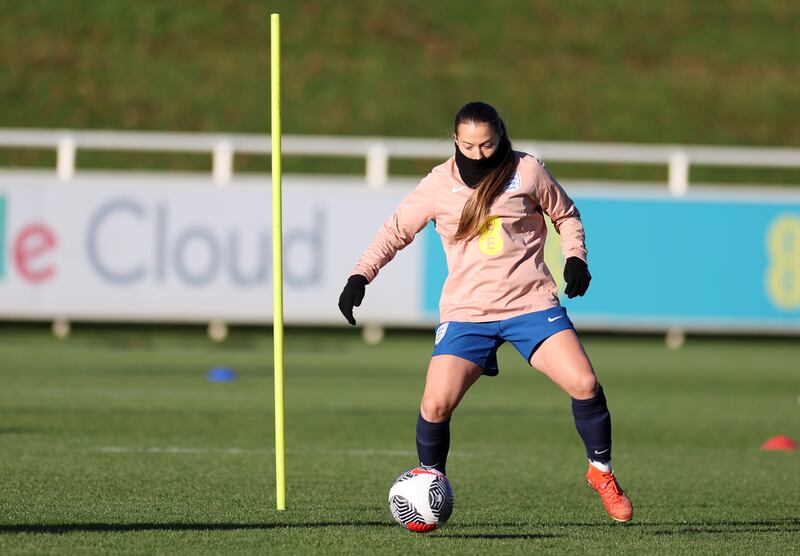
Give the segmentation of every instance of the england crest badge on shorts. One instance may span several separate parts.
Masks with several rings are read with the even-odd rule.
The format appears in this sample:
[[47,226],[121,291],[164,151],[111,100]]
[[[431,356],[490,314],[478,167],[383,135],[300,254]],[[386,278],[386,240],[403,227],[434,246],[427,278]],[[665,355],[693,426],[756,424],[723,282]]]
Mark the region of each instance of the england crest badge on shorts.
[[446,333],[448,328],[449,322],[444,322],[437,327],[435,337],[435,345],[438,345]]

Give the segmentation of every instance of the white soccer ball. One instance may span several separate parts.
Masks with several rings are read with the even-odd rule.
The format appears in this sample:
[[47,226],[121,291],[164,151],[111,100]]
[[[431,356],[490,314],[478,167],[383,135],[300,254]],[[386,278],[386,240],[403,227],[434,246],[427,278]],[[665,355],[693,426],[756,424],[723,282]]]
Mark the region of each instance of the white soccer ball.
[[406,471],[397,478],[389,492],[389,507],[395,520],[409,530],[417,532],[427,532],[435,529],[446,522],[451,515],[455,497],[451,486],[446,476],[437,470],[420,467],[416,467]]

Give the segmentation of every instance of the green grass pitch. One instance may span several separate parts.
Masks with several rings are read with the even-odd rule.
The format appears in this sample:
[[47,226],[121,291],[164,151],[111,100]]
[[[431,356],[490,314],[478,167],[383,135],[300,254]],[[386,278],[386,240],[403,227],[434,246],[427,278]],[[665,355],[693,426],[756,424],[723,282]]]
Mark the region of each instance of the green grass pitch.
[[[385,501],[393,477],[415,464],[414,427],[431,341],[430,335],[390,332],[382,345],[365,346],[356,331],[288,330],[286,352],[287,511],[275,511],[270,332],[236,329],[224,345],[210,344],[199,329],[78,327],[68,341],[54,340],[43,327],[5,327],[0,334],[0,553],[184,553],[527,554],[540,551],[571,553],[786,553],[797,549],[800,536],[800,453],[760,451],[762,441],[780,433],[800,438],[800,344],[796,340],[690,339],[681,350],[669,351],[661,339],[588,336],[584,341],[606,390],[614,418],[614,468],[636,507],[631,524],[615,524],[603,514],[598,497],[582,481],[586,466],[566,396],[522,362],[511,347],[501,348],[501,376],[479,380],[455,414],[449,472],[457,496],[455,512],[446,527],[427,535],[409,533],[393,523]],[[234,368],[240,377],[233,383],[208,383],[205,372],[220,364]]]

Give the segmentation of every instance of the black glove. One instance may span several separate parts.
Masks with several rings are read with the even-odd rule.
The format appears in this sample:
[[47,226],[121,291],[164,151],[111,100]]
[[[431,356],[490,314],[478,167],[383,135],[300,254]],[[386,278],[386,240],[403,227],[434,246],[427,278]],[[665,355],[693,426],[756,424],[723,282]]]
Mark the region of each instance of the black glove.
[[576,296],[583,296],[588,289],[591,278],[588,268],[587,263],[578,257],[573,256],[568,258],[565,264],[564,271],[564,278],[566,282],[565,293],[570,299]]
[[350,276],[340,296],[338,304],[340,310],[347,320],[352,325],[357,325],[353,315],[353,310],[354,306],[360,306],[365,294],[365,287],[368,282],[367,277],[357,274]]

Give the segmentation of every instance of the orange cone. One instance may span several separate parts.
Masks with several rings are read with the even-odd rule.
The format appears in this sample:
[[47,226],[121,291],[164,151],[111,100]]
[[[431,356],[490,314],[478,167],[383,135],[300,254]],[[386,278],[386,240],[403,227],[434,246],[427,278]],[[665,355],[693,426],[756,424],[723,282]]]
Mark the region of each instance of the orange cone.
[[777,436],[769,439],[761,445],[761,449],[766,450],[775,450],[792,451],[797,449],[798,445],[788,436]]

